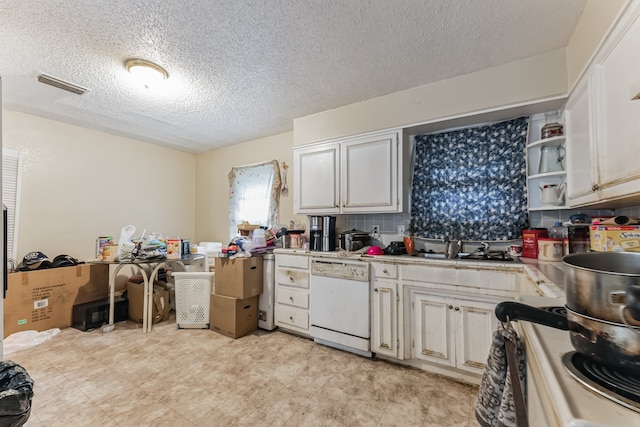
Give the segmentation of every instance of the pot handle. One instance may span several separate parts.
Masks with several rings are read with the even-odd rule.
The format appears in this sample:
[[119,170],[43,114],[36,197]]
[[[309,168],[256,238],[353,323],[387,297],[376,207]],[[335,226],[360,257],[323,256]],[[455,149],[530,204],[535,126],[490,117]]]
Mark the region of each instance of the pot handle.
[[637,327],[628,323],[626,317],[626,310],[629,314],[635,321],[640,321],[640,285],[634,284],[628,287],[625,297],[626,303],[620,306],[620,316],[623,323],[627,326],[633,331],[640,334],[640,328]]
[[497,305],[495,309],[495,314],[498,319],[505,323],[512,321],[521,320],[543,325],[562,330],[569,330],[567,317],[548,311],[521,303],[508,301],[510,302],[502,302]]

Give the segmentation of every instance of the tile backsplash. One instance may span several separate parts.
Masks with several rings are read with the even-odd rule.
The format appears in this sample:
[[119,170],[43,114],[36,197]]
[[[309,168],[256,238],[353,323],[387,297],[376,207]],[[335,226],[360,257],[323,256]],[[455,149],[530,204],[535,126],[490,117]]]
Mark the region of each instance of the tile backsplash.
[[[401,226],[408,228],[411,220],[411,215],[407,212],[402,214],[373,214],[347,215],[339,216],[340,220],[337,226],[337,232],[353,229],[370,232],[373,230],[374,225],[380,226],[380,237],[376,243],[378,246],[385,246],[393,241],[402,240],[402,236],[398,234],[398,227]],[[606,216],[625,215],[631,217],[640,217],[640,206],[629,207],[614,209],[599,209],[595,210],[583,209],[567,209],[557,210],[535,211],[530,212],[529,217],[530,227],[552,228],[557,221],[564,222],[568,221],[570,215],[582,213],[592,216]],[[435,241],[421,240],[418,247],[425,246],[425,247],[442,245],[442,243]]]

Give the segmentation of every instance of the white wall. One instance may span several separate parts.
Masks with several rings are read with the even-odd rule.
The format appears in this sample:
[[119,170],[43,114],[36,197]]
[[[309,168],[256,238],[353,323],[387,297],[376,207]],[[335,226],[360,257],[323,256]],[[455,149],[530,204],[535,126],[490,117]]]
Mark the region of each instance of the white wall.
[[279,207],[280,223],[287,225],[291,219],[304,223],[307,216],[294,216],[293,211],[293,153],[292,149],[293,141],[293,134],[288,132],[235,145],[203,153],[197,156],[196,224],[197,236],[197,242],[204,241],[219,241],[226,244],[229,239],[229,214],[228,210],[229,192],[229,182],[227,176],[232,167],[252,164],[276,159],[281,162],[286,162],[290,167],[288,171],[288,195],[281,195]]
[[169,236],[195,237],[195,155],[152,145],[138,141],[65,124],[5,109],[3,113],[3,147],[19,150],[23,156],[23,167],[17,252],[19,262],[27,251],[40,250],[51,258],[64,253],[85,260],[95,256],[95,244],[97,236],[112,235],[117,239],[123,226],[131,224],[137,228],[137,237],[146,227],[147,233],[159,232]]
[[566,52],[563,48],[549,53],[500,66],[375,98],[361,102],[303,117],[294,120],[294,145],[298,145],[393,127],[417,124],[504,106],[567,94]]

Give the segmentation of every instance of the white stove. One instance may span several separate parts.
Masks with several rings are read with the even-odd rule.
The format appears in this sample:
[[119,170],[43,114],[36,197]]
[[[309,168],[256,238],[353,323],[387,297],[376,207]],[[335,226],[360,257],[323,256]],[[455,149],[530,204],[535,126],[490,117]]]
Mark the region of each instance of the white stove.
[[[640,413],[595,392],[575,379],[563,363],[562,358],[574,350],[570,341],[569,332],[527,322],[519,321],[519,329],[527,347],[527,392],[529,424],[533,426],[611,427],[640,427]],[[526,304],[540,306],[562,306],[565,300],[531,297],[522,297],[521,301]]]

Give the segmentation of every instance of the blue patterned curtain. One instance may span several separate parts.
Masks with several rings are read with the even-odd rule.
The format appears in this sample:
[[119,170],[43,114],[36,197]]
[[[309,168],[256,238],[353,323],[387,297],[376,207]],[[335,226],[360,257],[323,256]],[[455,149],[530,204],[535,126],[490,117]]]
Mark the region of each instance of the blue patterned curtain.
[[522,229],[527,223],[526,160],[525,154],[529,120],[527,116],[516,119],[490,125],[416,137],[416,150],[411,203],[411,228],[415,235],[435,239],[492,240],[515,239],[520,237]]

